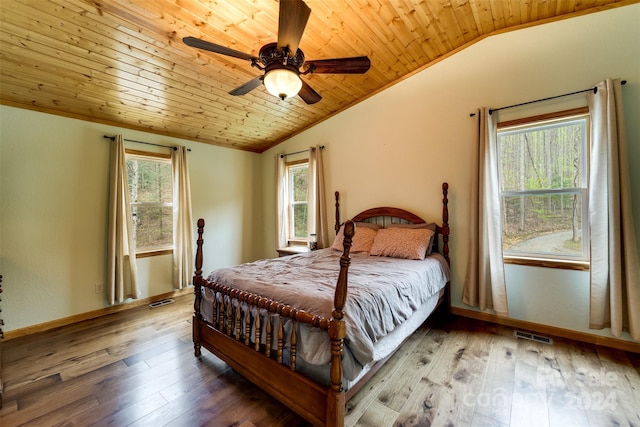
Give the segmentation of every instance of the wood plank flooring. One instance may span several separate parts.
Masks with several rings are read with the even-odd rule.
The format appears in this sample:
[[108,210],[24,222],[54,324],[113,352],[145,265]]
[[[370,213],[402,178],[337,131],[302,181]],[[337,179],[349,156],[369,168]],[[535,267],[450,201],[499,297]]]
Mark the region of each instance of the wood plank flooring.
[[[175,298],[176,303],[153,309],[141,307],[50,331],[3,342],[4,407],[0,412],[0,426],[238,426],[307,426],[306,422],[240,376],[204,349],[202,359],[194,358],[191,337],[192,295]],[[640,426],[640,355],[554,338],[554,344],[550,345],[514,338],[512,329],[473,320],[454,317],[430,321],[419,330],[348,404],[346,426],[591,426]]]

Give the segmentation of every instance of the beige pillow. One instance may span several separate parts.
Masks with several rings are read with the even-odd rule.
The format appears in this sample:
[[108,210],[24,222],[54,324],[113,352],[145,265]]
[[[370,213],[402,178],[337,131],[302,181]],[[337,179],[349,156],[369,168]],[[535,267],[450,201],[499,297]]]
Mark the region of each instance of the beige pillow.
[[[362,252],[370,252],[374,239],[378,230],[375,228],[361,226],[356,222],[356,230],[353,239],[350,251],[351,253]],[[333,249],[342,252],[344,249],[343,243],[344,235],[344,225],[342,225],[331,247]]]
[[426,252],[426,256],[429,256],[434,248],[435,233],[437,229],[437,223],[409,224],[393,223],[395,224],[389,224],[386,228],[395,228],[418,229],[428,229],[433,231],[434,233],[431,238]]
[[429,244],[434,234],[432,230],[428,229],[396,228],[387,228],[378,231],[371,248],[370,255],[419,260],[421,260],[425,258]]

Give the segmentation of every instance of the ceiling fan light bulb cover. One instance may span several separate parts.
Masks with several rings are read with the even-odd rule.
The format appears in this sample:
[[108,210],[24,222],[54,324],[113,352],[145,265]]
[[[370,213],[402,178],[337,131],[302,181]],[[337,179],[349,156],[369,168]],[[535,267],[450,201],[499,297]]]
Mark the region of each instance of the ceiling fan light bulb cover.
[[282,99],[290,98],[298,94],[302,86],[302,82],[298,74],[291,70],[285,69],[275,69],[268,71],[264,78],[264,83],[266,88],[269,93]]

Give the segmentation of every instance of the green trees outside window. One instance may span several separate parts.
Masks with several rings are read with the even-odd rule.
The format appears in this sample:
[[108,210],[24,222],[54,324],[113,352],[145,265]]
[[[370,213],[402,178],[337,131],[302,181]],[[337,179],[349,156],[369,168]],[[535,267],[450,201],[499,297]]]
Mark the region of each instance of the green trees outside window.
[[289,240],[306,241],[308,232],[307,224],[308,216],[308,181],[309,177],[308,170],[308,162],[287,165],[287,170],[289,186]]
[[586,218],[587,200],[587,166],[588,116],[584,116],[543,121],[510,128],[499,129],[498,136],[503,222],[503,247],[505,255],[546,257],[564,259],[586,260],[588,255]]
[[133,220],[133,231],[137,252],[143,252],[171,248],[173,244],[173,197],[171,164],[170,159],[158,157],[126,154],[126,158],[129,190]]

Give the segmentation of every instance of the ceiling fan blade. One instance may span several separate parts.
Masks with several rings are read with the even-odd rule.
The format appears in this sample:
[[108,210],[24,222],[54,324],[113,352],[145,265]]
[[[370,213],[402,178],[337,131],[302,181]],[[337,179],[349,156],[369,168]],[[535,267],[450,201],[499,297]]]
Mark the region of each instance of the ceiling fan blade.
[[312,104],[316,103],[322,99],[321,95],[320,95],[309,85],[302,79],[302,87],[298,94],[299,97],[303,99],[306,104]]
[[312,73],[319,74],[362,74],[367,72],[370,68],[371,63],[367,56],[359,56],[361,57],[342,58],[306,61],[305,64],[308,68],[312,66],[315,67]]
[[187,45],[196,48],[220,54],[251,61],[255,60],[259,60],[258,58],[248,54],[229,48],[205,41],[197,38],[191,37],[184,37],[183,42]]
[[261,75],[238,87],[228,93],[235,96],[243,95],[247,93],[261,85],[263,80],[263,76]]
[[278,39],[277,44],[279,49],[286,47],[289,49],[288,54],[292,57],[297,53],[298,46],[309,18],[311,10],[302,0],[281,0],[279,14]]

